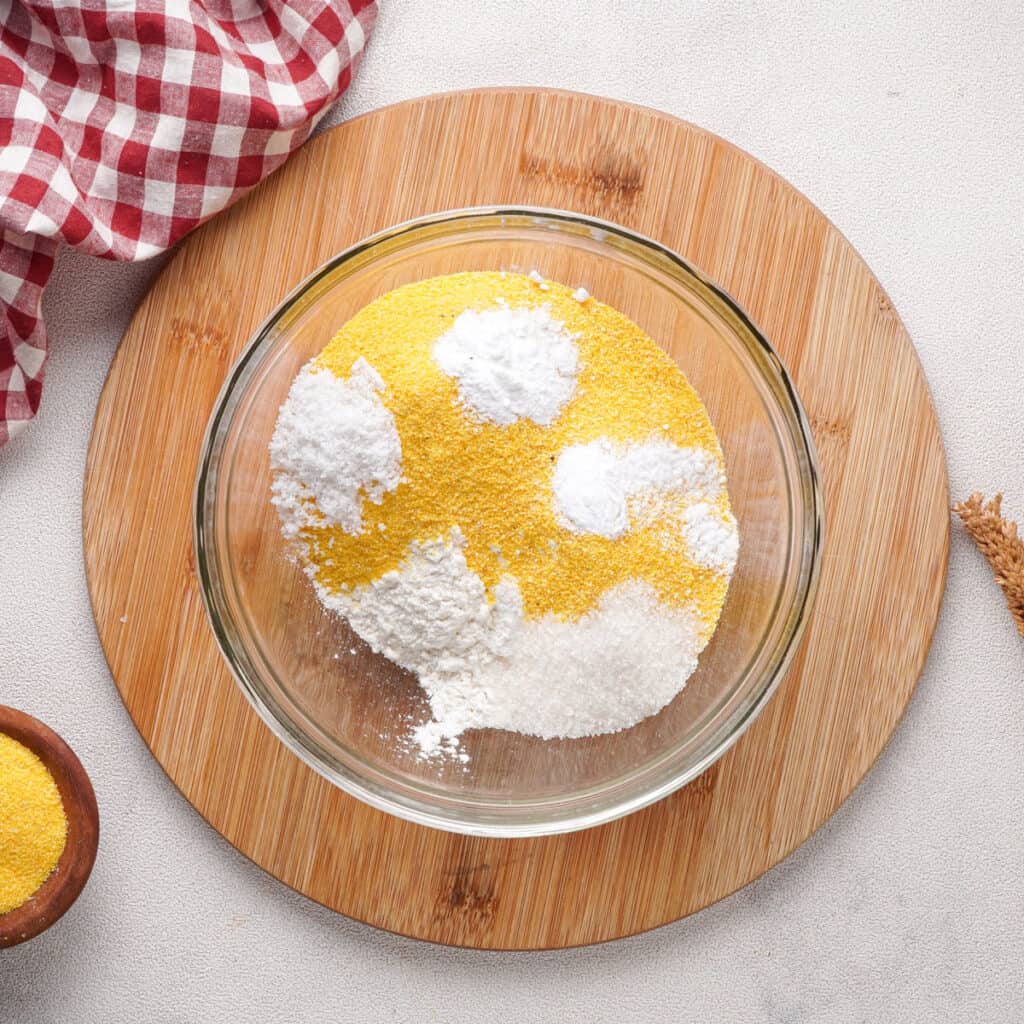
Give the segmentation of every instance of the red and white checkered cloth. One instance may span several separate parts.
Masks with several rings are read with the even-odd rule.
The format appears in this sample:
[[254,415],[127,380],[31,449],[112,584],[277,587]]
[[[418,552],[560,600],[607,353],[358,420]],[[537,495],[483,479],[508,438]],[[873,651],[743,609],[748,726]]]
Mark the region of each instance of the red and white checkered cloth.
[[372,0],[59,0],[0,0],[0,445],[24,428],[39,406],[46,358],[46,337],[39,306],[61,241],[90,254],[117,260],[140,260],[161,252],[272,172],[304,141],[321,116],[348,85],[377,13]]

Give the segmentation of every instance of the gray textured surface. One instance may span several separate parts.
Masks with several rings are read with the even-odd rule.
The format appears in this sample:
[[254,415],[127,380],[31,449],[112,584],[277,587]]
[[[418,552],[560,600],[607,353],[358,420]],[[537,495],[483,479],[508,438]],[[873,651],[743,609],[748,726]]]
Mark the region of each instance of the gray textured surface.
[[[0,454],[0,699],[43,717],[73,744],[95,781],[103,822],[100,856],[85,894],[60,925],[36,941],[0,955],[0,1022],[441,1021],[1007,1021],[1024,1019],[1024,653],[985,566],[958,529],[954,531],[948,593],[930,660],[906,719],[872,773],[828,825],[768,876],[705,912],[642,937],[588,950],[551,954],[477,954],[435,948],[373,931],[313,905],[251,866],[206,826],[166,779],[133,729],[109,677],[90,616],[79,535],[82,472],[95,403],[115,345],[156,266],[112,266],[65,254],[46,297],[53,350],[41,417],[28,434]],[[659,107],[710,128],[757,155],[799,187],[841,227],[886,286],[920,350],[944,430],[953,494],[1006,488],[1010,510],[1024,519],[1024,116],[1024,13],[1017,3],[931,4],[679,4],[398,0],[387,4],[358,80],[331,121],[429,91],[494,84],[540,84],[580,89]]]

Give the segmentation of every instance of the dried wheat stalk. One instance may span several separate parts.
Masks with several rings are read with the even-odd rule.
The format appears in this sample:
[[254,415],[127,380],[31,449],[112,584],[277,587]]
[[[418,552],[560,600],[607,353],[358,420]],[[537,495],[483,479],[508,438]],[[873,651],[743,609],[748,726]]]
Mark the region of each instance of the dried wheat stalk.
[[1001,493],[986,505],[981,493],[975,493],[966,500],[954,506],[954,510],[989,563],[1004,594],[1020,634],[1024,637],[1024,543],[1018,535],[1016,523],[1008,521],[1001,514]]

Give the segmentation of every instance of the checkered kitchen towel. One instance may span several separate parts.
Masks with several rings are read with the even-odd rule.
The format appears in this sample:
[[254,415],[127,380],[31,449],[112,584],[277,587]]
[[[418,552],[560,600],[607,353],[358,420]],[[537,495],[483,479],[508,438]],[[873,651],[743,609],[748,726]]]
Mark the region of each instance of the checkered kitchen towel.
[[0,445],[20,431],[37,411],[47,354],[40,307],[43,288],[51,272],[59,242],[91,254],[117,260],[140,260],[161,252],[280,166],[347,86],[377,13],[373,0],[66,0],[0,0]]

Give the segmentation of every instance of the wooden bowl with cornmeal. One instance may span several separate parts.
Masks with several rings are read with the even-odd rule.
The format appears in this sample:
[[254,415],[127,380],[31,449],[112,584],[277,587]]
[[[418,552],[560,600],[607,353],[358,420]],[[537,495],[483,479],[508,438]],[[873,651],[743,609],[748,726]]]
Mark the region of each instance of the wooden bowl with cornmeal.
[[97,851],[99,831],[98,810],[93,788],[80,760],[60,736],[32,716],[0,704],[0,948],[13,946],[39,935],[57,921],[77,899],[90,874]]

